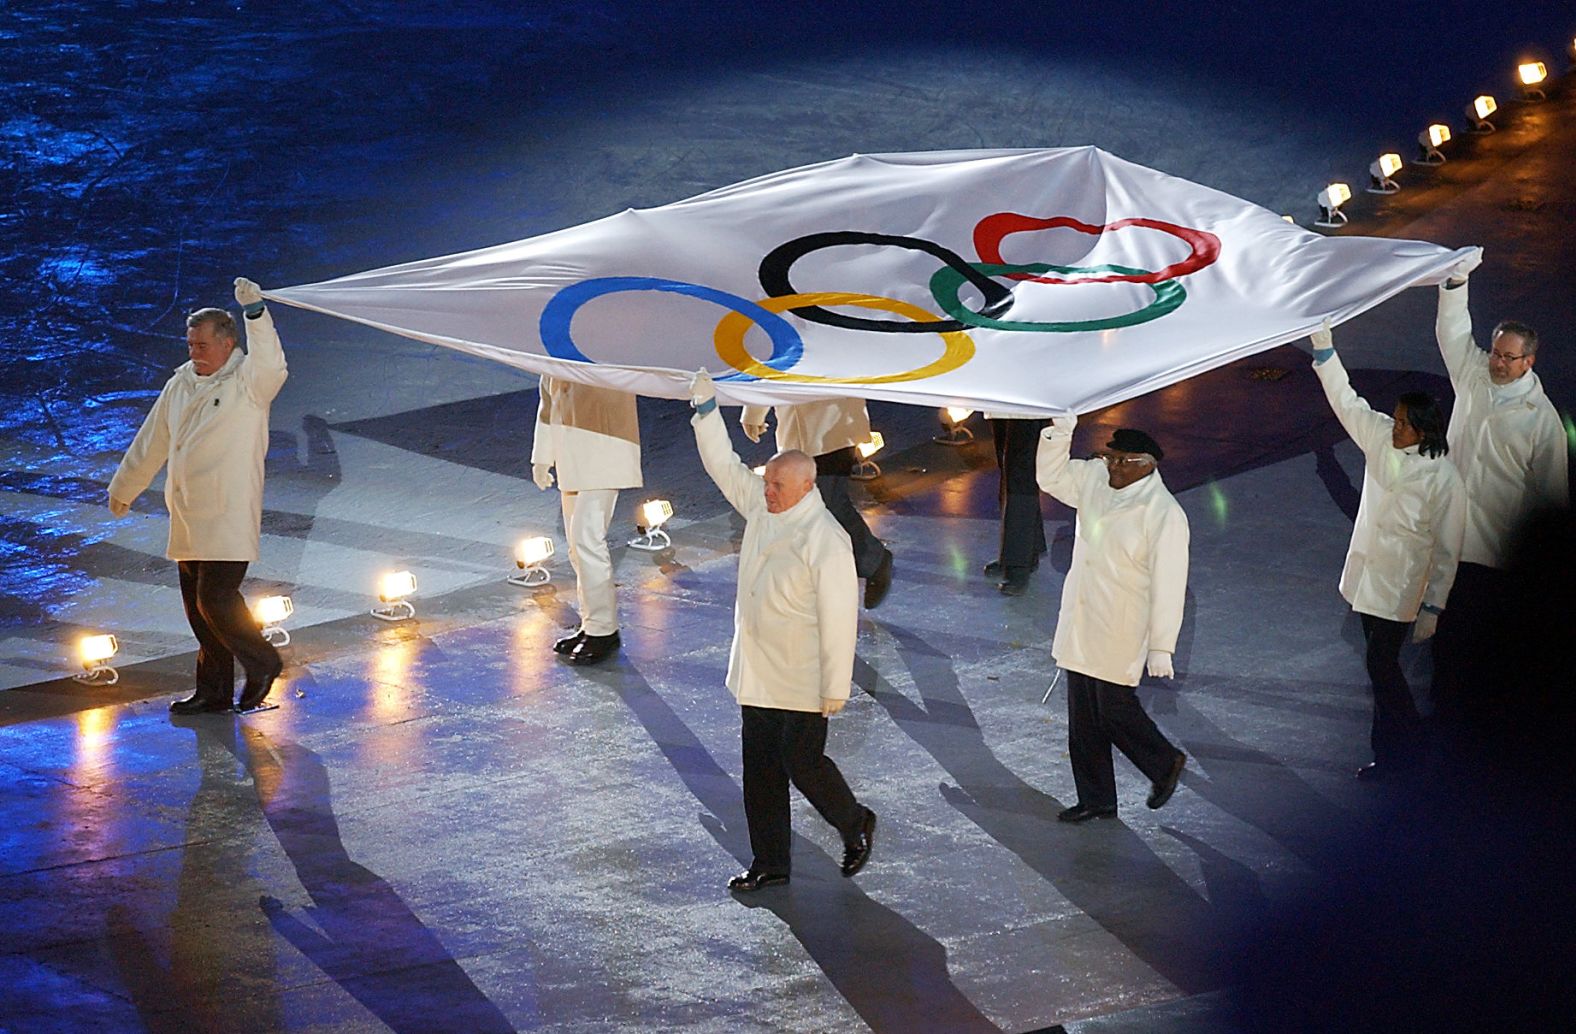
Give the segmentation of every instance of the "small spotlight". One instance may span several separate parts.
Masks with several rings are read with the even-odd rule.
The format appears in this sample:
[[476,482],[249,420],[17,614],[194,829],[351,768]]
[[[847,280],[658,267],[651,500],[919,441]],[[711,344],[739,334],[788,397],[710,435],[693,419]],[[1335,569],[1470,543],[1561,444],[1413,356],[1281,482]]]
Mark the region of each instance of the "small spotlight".
[[266,640],[277,647],[287,646],[291,640],[287,630],[282,627],[283,621],[293,613],[293,601],[291,597],[283,595],[274,595],[261,598],[252,607],[253,618],[261,628],[261,633]]
[[1281,216],[1281,220],[1289,224],[1295,224],[1295,218],[1290,214],[1284,214]]
[[664,499],[656,499],[645,502],[640,508],[640,515],[636,525],[639,535],[627,543],[632,548],[653,552],[672,547],[672,543],[668,534],[663,530],[663,525],[674,515],[671,503]]
[[1390,177],[1404,165],[1398,153],[1383,153],[1369,167],[1371,183],[1366,192],[1376,194],[1392,194],[1400,190],[1400,186]]
[[933,438],[934,442],[945,445],[958,446],[974,441],[974,434],[964,423],[973,415],[974,410],[963,407],[944,407],[940,412],[940,421],[946,430],[943,434]]
[[1439,165],[1445,163],[1446,159],[1439,147],[1451,139],[1451,131],[1447,125],[1436,123],[1429,126],[1418,135],[1419,157],[1412,163],[1423,165]]
[[396,621],[415,617],[415,608],[408,598],[417,590],[417,582],[413,573],[407,570],[384,573],[380,579],[378,597],[383,606],[371,608],[371,616],[387,621]]
[[1479,133],[1493,132],[1497,128],[1488,120],[1497,110],[1498,106],[1495,98],[1489,95],[1480,95],[1473,100],[1466,110],[1467,115],[1472,124],[1472,131]]
[[1541,87],[1547,78],[1547,70],[1545,64],[1540,61],[1522,63],[1518,66],[1517,75],[1523,100],[1546,100],[1546,95]]
[[870,438],[855,447],[860,459],[849,475],[853,480],[868,481],[881,476],[880,467],[871,458],[884,447],[884,439],[880,431],[872,431]]
[[78,642],[78,659],[84,671],[73,676],[75,680],[92,685],[111,685],[118,682],[118,671],[107,663],[118,651],[118,641],[113,634],[95,634],[82,637]]
[[547,584],[551,579],[551,573],[542,565],[555,554],[555,544],[549,536],[537,536],[522,539],[517,545],[515,552],[515,563],[522,573],[510,576],[507,580],[509,584],[524,587],[532,587]]
[[1322,217],[1314,223],[1315,226],[1330,228],[1341,226],[1348,222],[1348,217],[1340,208],[1351,198],[1351,191],[1347,183],[1335,182],[1330,184],[1316,196]]

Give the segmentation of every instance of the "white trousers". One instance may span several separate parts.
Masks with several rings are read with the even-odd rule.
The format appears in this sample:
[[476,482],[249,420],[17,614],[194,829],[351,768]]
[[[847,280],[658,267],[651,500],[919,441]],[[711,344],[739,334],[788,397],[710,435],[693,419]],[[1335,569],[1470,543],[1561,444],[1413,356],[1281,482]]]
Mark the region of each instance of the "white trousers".
[[571,563],[577,579],[577,595],[582,631],[589,635],[609,635],[619,630],[612,563],[607,536],[618,494],[616,488],[560,492],[565,531]]

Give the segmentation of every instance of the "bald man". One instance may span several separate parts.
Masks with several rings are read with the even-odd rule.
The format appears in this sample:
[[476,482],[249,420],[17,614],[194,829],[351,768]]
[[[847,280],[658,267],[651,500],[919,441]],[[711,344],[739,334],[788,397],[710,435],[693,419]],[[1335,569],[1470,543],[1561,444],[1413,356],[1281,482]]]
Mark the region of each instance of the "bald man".
[[788,789],[791,782],[839,832],[845,845],[841,875],[851,877],[867,863],[873,843],[876,814],[856,800],[836,764],[824,754],[829,716],[841,710],[849,697],[857,631],[858,587],[851,542],[816,491],[816,460],[800,450],[778,452],[757,477],[735,454],[717,407],[711,379],[701,370],[691,384],[692,421],[703,466],[730,503],[747,521],[740,553],[734,633],[726,684],[741,706],[744,800],[753,858],[748,870],[729,879],[729,890],[747,893],[787,883],[790,875],[791,817]]

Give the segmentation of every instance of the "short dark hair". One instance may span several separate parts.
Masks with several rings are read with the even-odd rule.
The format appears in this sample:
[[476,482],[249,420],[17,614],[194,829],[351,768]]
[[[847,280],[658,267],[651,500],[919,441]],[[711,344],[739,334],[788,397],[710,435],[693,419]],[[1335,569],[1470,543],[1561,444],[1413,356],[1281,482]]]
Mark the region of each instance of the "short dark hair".
[[1538,348],[1538,334],[1532,327],[1520,321],[1514,320],[1502,320],[1495,327],[1491,339],[1502,333],[1510,333],[1518,336],[1524,341],[1524,354],[1535,355]]
[[1419,450],[1423,455],[1431,457],[1444,456],[1449,452],[1449,446],[1446,437],[1447,422],[1444,410],[1433,396],[1421,391],[1412,391],[1401,394],[1397,402],[1406,409],[1407,422],[1420,434]]
[[192,329],[200,325],[210,325],[215,333],[234,342],[238,342],[239,334],[235,320],[229,312],[220,308],[208,307],[192,311],[186,318],[186,329]]

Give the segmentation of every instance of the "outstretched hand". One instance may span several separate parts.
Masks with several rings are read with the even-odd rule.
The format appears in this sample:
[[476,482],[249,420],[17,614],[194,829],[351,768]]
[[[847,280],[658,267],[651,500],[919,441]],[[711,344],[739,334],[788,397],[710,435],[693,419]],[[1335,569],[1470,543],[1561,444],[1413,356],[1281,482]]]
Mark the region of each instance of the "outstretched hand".
[[704,369],[700,369],[694,375],[690,383],[690,398],[692,406],[699,406],[715,397],[715,388],[709,373]]
[[1310,335],[1310,339],[1314,352],[1334,350],[1332,327],[1330,320],[1326,317],[1321,327]]
[[1483,250],[1480,246],[1472,249],[1469,254],[1460,259],[1452,269],[1449,275],[1450,281],[1463,284],[1481,263],[1483,258]]
[[236,301],[243,306],[258,305],[264,301],[261,290],[258,284],[244,277],[237,277],[234,282],[234,290]]

